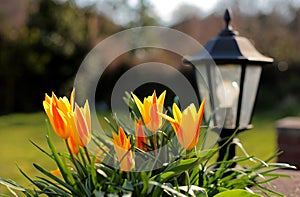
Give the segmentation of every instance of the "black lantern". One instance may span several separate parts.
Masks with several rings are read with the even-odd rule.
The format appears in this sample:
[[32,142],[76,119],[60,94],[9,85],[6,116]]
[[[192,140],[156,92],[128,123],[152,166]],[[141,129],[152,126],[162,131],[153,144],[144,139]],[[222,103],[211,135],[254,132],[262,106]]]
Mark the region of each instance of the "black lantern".
[[[196,77],[200,99],[206,98],[206,104],[205,119],[210,121],[210,126],[220,131],[220,138],[219,145],[223,145],[228,138],[233,135],[236,130],[241,131],[246,130],[251,128],[251,121],[262,69],[262,66],[268,63],[272,63],[273,59],[265,56],[258,52],[248,39],[238,35],[238,32],[234,31],[230,25],[230,13],[226,9],[224,17],[226,25],[224,29],[213,39],[208,42],[204,47],[204,49],[194,56],[183,60],[184,63],[193,65],[196,70]],[[235,157],[235,149],[234,145],[230,145],[228,159]],[[223,160],[228,147],[221,148],[218,160]]]

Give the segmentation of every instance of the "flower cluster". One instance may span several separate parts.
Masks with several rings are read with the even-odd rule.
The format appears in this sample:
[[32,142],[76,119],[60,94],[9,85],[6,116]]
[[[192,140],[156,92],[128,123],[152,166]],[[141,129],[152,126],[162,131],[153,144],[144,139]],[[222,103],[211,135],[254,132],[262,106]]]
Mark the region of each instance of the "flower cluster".
[[[179,144],[186,150],[190,150],[194,148],[198,141],[201,123],[204,112],[205,100],[202,101],[198,111],[193,103],[181,112],[177,104],[173,103],[173,118],[164,113],[164,102],[166,94],[166,91],[162,92],[160,96],[157,97],[155,90],[152,95],[144,98],[142,102],[135,94],[131,93],[132,99],[135,105],[137,106],[140,116],[136,116],[134,120],[135,124],[135,147],[143,151],[152,150],[156,152],[162,145],[157,142],[157,133],[163,126],[163,119],[167,120],[172,126],[176,134]],[[120,168],[124,171],[128,171],[133,169],[135,164],[131,149],[130,140],[126,135],[122,127],[119,127],[117,136],[113,131],[113,142],[115,151],[120,164]],[[147,132],[151,134],[150,136],[145,135]],[[151,139],[153,145],[151,147]],[[167,143],[171,143],[168,140]]]
[[[156,152],[163,145],[157,142],[157,132],[163,127],[163,118],[171,124],[176,134],[179,143],[184,149],[189,150],[193,149],[196,145],[198,141],[201,123],[204,111],[205,100],[202,101],[198,111],[193,103],[181,112],[176,103],[173,104],[173,118],[164,112],[164,102],[166,95],[166,91],[162,92],[157,98],[156,91],[154,91],[153,94],[143,99],[143,103],[135,94],[131,93],[131,99],[138,110],[139,116],[134,117],[135,131],[135,140],[134,147],[145,152],[152,150]],[[78,154],[80,147],[85,148],[85,150],[91,139],[91,122],[90,111],[88,101],[80,108],[75,101],[75,90],[73,90],[70,97],[70,101],[66,96],[57,98],[57,97],[53,92],[51,97],[46,94],[43,104],[45,111],[52,126],[57,135],[67,141],[66,142],[71,154]],[[129,171],[135,168],[135,159],[132,151],[131,140],[120,125],[116,131],[112,131],[112,141],[119,165],[121,170],[125,171]],[[150,136],[146,135],[147,131],[151,134]]]

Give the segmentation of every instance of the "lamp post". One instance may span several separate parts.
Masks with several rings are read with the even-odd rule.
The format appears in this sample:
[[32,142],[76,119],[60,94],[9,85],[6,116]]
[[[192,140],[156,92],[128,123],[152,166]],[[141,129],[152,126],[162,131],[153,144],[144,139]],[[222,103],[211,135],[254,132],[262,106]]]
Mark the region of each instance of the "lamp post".
[[[218,161],[223,161],[228,148],[228,156],[226,159],[232,159],[235,155],[235,147],[231,140],[228,142],[228,138],[233,135],[235,131],[244,131],[252,128],[251,121],[262,69],[263,65],[273,62],[273,59],[265,56],[258,52],[248,39],[238,35],[238,32],[234,31],[230,25],[231,16],[228,9],[224,13],[225,27],[216,37],[209,41],[199,53],[194,56],[184,59],[183,62],[194,66],[197,71],[196,76],[200,99],[206,98],[207,102],[205,116],[206,121],[210,120],[210,125],[213,129],[221,131],[220,136],[219,144],[222,148],[220,149]],[[207,85],[205,88],[201,79],[205,78]],[[221,80],[215,76],[221,75]],[[227,141],[228,144],[223,144]]]

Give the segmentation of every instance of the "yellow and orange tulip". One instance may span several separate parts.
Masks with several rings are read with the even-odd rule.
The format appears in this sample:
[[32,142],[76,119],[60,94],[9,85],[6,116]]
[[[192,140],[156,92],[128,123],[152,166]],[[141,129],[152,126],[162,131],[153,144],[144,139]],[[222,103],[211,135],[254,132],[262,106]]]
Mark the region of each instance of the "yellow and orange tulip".
[[137,123],[135,120],[135,124],[136,128],[135,127],[136,135],[136,146],[140,149],[146,151],[147,149],[147,139],[144,132],[143,128],[143,124],[141,118]]
[[124,171],[129,171],[133,169],[135,165],[135,163],[133,159],[132,153],[130,150],[131,146],[130,143],[130,139],[128,138],[127,137],[124,131],[120,126],[118,130],[118,135],[116,135],[113,131],[112,133],[113,137],[113,141],[114,147],[118,160],[120,163],[120,169]]
[[74,101],[74,90],[73,90],[70,98],[71,104],[69,101],[66,97],[60,98],[58,99],[54,93],[53,92],[51,97],[46,94],[45,96],[45,100],[43,102],[43,106],[45,111],[54,130],[58,136],[64,139],[67,139],[70,135],[71,131],[74,130],[74,123],[72,113],[72,108]]
[[[91,138],[91,122],[90,111],[88,102],[87,100],[83,108],[81,108],[74,102],[75,92],[74,88],[70,97],[70,102],[67,97],[57,98],[53,92],[51,97],[46,94],[45,99],[43,102],[43,106],[53,128],[59,137],[64,138],[62,139],[68,140],[68,144],[69,144],[71,148],[77,145],[84,147],[88,144]],[[72,137],[72,139],[68,138]]]
[[58,167],[57,169],[53,170],[50,171],[51,174],[55,176],[57,176],[61,175],[61,172]]
[[76,130],[72,130],[74,131],[70,133],[76,143],[78,145],[82,147],[86,147],[89,142],[91,138],[91,122],[90,111],[88,101],[86,101],[84,106],[85,107],[81,108],[75,103],[74,115],[74,119],[76,127]]
[[174,103],[172,107],[173,114],[174,118],[171,117],[164,114],[159,114],[165,119],[170,122],[173,128],[176,133],[177,138],[179,142],[186,150],[190,150],[195,147],[198,141],[199,137],[200,127],[202,120],[204,112],[205,100],[203,100],[199,108],[198,113],[195,106],[193,103],[191,104],[185,109],[181,112],[177,105]]
[[166,91],[165,91],[157,98],[155,90],[152,95],[147,97],[148,98],[144,98],[143,103],[141,102],[137,96],[132,93],[133,98],[142,116],[145,125],[147,129],[153,132],[157,131],[161,126],[162,124],[162,117],[158,114],[162,113],[164,104],[165,94],[166,96]]

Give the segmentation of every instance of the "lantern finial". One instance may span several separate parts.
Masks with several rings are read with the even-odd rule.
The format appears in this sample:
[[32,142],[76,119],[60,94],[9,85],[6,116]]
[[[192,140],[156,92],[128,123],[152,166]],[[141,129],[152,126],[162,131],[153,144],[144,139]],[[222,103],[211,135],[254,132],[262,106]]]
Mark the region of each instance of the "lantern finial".
[[230,12],[227,8],[224,15],[225,24],[226,22],[226,27],[224,28],[229,29],[229,24],[231,20],[231,17]]
[[226,25],[224,29],[221,31],[219,35],[222,36],[233,36],[238,35],[238,32],[233,30],[231,26],[230,27],[231,17],[231,12],[228,8],[227,10],[226,8],[224,16],[225,25]]

